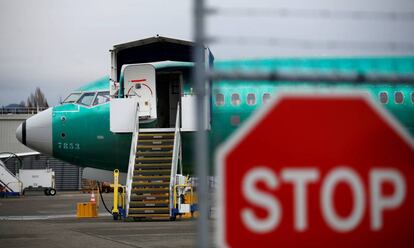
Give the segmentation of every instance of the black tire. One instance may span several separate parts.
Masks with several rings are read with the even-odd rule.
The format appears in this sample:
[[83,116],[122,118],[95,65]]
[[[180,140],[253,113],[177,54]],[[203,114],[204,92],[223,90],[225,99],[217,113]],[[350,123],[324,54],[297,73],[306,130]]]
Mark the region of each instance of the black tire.
[[48,188],[47,187],[44,191],[45,195],[48,196],[50,195],[50,189]]
[[113,213],[113,220],[118,220],[120,216],[119,215],[118,213]]
[[49,195],[51,196],[55,196],[56,194],[56,190],[54,188],[50,188],[49,191]]

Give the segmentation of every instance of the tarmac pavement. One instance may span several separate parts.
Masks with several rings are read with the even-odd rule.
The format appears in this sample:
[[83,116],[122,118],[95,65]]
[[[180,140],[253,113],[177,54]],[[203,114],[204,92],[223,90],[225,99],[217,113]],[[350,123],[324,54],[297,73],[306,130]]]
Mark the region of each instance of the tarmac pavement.
[[[196,221],[192,220],[163,221],[153,222],[113,221],[100,202],[99,218],[76,219],[76,203],[89,201],[90,195],[77,192],[60,192],[55,196],[45,196],[39,192],[30,192],[23,197],[0,199],[0,243],[2,247],[40,247],[44,248],[61,247],[115,247],[119,248],[128,247],[194,247],[196,240]],[[112,194],[104,194],[104,199],[108,207],[112,208]]]

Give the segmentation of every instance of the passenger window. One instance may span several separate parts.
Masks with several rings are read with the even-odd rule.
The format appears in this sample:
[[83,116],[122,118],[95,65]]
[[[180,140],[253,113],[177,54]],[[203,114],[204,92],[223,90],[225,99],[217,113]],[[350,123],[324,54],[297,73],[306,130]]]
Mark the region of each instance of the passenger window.
[[231,104],[235,106],[239,106],[241,102],[240,97],[240,95],[236,93],[234,94],[232,94],[231,100]]
[[395,100],[395,103],[400,104],[402,104],[404,101],[404,97],[402,92],[398,91],[399,92],[395,92],[394,96]]
[[76,102],[81,94],[82,93],[72,93],[62,102],[65,103],[72,103]]
[[256,95],[252,93],[249,93],[247,96],[247,104],[250,105],[255,105],[256,103]]
[[218,94],[216,94],[216,105],[219,106],[223,106],[224,104],[224,95],[220,93]]
[[379,97],[380,102],[383,104],[387,104],[388,102],[388,96],[387,92],[380,92]]
[[78,103],[86,106],[90,106],[92,102],[93,98],[94,100],[95,93],[90,92],[88,93],[84,93],[81,97],[77,102]]
[[263,104],[265,104],[269,101],[271,97],[270,93],[264,93],[263,96],[262,100]]
[[414,105],[414,92],[412,92],[411,95],[411,101]]
[[109,101],[110,100],[109,93],[108,91],[104,92],[99,92],[96,97],[93,104],[94,106],[97,105],[105,103]]

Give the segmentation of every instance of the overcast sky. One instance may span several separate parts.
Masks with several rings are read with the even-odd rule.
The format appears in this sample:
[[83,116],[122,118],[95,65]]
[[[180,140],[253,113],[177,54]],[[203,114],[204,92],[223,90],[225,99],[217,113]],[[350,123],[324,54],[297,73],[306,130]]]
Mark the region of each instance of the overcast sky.
[[[64,98],[70,91],[90,81],[108,74],[110,64],[109,49],[116,44],[149,37],[158,34],[175,38],[191,40],[193,36],[192,27],[192,0],[155,0],[147,1],[129,0],[107,1],[40,0],[14,1],[0,0],[0,85],[1,89],[0,106],[25,100],[30,93],[38,86],[44,91],[50,104],[55,105],[60,97]],[[340,1],[328,0],[300,1],[296,0],[282,1],[237,0],[239,1],[210,0],[207,5],[218,8],[219,12],[208,17],[207,25],[208,36],[223,42],[211,43],[210,47],[217,59],[270,57],[353,56],[414,55],[414,0],[354,0]],[[256,11],[245,14],[245,8],[255,6]],[[396,17],[390,16],[390,12],[397,13]]]

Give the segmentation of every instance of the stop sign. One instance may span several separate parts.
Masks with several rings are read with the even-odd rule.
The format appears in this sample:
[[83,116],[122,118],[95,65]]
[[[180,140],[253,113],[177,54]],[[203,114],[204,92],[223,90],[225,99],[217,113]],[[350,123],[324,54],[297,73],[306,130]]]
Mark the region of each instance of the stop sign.
[[322,246],[349,247],[354,245],[370,247],[379,246],[414,247],[414,143],[404,129],[384,110],[373,102],[367,95],[359,94],[312,95],[306,94],[284,94],[249,119],[230,139],[219,151],[217,158],[219,181],[220,179],[218,232],[219,243],[224,246],[241,247],[252,245],[256,247],[307,246]]

